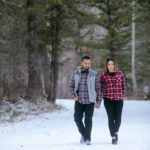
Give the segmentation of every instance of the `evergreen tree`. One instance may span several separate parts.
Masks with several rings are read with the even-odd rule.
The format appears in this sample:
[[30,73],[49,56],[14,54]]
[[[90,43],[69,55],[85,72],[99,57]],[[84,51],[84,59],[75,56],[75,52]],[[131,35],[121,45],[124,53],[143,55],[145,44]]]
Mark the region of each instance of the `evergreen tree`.
[[[150,23],[150,1],[145,0],[141,1],[142,0],[137,0],[136,3],[136,22],[137,26],[136,35],[137,42],[136,43],[137,50],[136,59],[137,64],[136,66],[137,74],[137,78],[139,90],[141,89],[141,92],[138,92],[140,93],[142,92],[143,94],[143,88],[150,85],[150,79],[149,75],[150,69],[149,65],[150,59]],[[140,97],[142,96],[143,99],[143,95],[141,94],[138,96]]]
[[[76,37],[77,32],[76,28],[79,18],[81,21],[81,17],[83,20],[86,20],[82,18],[85,18],[86,14],[84,13],[80,10],[77,8],[83,3],[82,1],[74,0],[63,0],[57,1],[50,0],[46,1],[46,23],[47,25],[44,29],[43,31],[41,27],[40,33],[41,37],[45,40],[45,44],[50,46],[50,53],[51,57],[50,68],[50,93],[48,96],[48,100],[54,102],[55,102],[57,90],[59,67],[59,55],[60,57],[62,51],[65,49],[65,45],[62,45],[61,39]],[[76,38],[75,38],[75,42],[77,46]]]
[[23,14],[24,2],[23,0],[14,0],[10,1],[0,1],[0,52],[0,75],[1,81],[0,86],[3,87],[4,91],[4,96],[8,97],[9,100],[12,100],[19,96],[23,96],[25,86],[24,85],[25,80],[24,80],[23,76],[25,72],[26,71],[22,68],[26,63],[26,57],[23,56],[27,54],[26,53],[24,44],[25,36],[25,26],[24,21],[25,23],[25,18]]
[[[104,60],[106,60],[106,57],[112,57],[116,59],[119,64],[120,68],[124,71],[130,70],[131,61],[130,60],[130,51],[131,47],[130,47],[129,43],[131,40],[131,26],[132,8],[132,4],[130,0],[126,1],[127,0],[114,1],[116,0],[94,0],[96,1],[91,1],[91,5],[97,7],[100,11],[100,16],[98,20],[97,19],[97,24],[105,29],[106,29],[107,34],[104,38],[104,39],[99,42],[99,49],[101,50],[105,50],[105,56],[102,57],[105,58],[101,61],[104,62],[106,62]],[[102,63],[103,66],[104,63]]]

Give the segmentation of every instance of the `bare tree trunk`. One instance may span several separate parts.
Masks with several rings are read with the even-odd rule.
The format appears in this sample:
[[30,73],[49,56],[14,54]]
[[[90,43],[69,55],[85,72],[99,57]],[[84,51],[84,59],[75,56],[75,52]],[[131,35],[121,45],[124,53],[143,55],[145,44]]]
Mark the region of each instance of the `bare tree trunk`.
[[134,23],[135,19],[135,11],[134,13],[135,7],[135,1],[133,0],[132,3],[132,11],[133,9],[132,18],[132,74],[133,88],[134,93],[137,95],[137,87],[136,78],[135,63],[135,21]]
[[55,103],[57,90],[59,69],[59,50],[60,52],[59,48],[60,40],[59,38],[60,27],[61,18],[60,20],[61,12],[61,7],[60,5],[56,5],[55,7],[56,13],[56,18],[55,16],[52,20],[51,18],[51,25],[52,39],[51,43],[52,47],[51,54],[51,68],[50,81],[51,81],[50,85],[51,93],[48,98],[48,100],[52,102],[53,103]]
[[[27,35],[28,33],[27,41],[28,57],[28,83],[26,93],[26,99],[34,100],[35,99],[42,95],[42,87],[40,75],[40,64],[39,59],[40,61],[40,56],[38,52],[38,44],[36,40],[36,30],[37,26],[35,22],[36,16],[34,14],[30,13],[29,15],[28,13],[27,20],[28,24],[27,25]],[[31,7],[35,4],[34,0],[27,0],[27,8]]]
[[[113,40],[113,35],[114,37],[113,32],[111,28],[112,28],[112,12],[111,11],[110,0],[107,0],[106,4],[107,10],[108,22],[109,20],[108,25],[109,29],[108,32],[109,36],[112,37]],[[107,43],[107,45],[109,52],[109,57],[114,58],[115,56],[114,52],[115,52],[114,44],[113,41],[109,41],[109,43]]]
[[[81,28],[80,21],[78,21],[77,30],[77,35],[76,38],[75,36],[76,40],[80,41],[81,39],[82,41],[80,32]],[[83,57],[83,53],[81,47],[77,46],[79,45],[77,44],[76,43],[75,50],[77,54],[77,55],[81,56],[77,58],[79,58],[79,60],[76,61],[80,61],[80,58],[82,55]]]
[[40,69],[41,67],[40,75],[42,86],[42,95],[43,93],[44,97],[48,97],[46,98],[50,97],[51,93],[50,84],[51,86],[50,77],[51,71],[51,67],[50,62],[51,64],[49,56],[50,55],[47,49],[45,49],[45,45],[43,45],[40,47],[41,53],[40,52],[41,61],[41,65]]

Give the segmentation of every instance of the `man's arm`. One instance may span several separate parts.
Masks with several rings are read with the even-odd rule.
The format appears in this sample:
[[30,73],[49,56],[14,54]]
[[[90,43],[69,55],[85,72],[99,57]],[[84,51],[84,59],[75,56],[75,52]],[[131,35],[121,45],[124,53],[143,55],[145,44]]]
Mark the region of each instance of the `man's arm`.
[[70,81],[70,85],[69,85],[72,98],[76,101],[78,100],[78,98],[75,93],[74,91],[75,87],[75,84],[74,75],[73,73],[71,80]]
[[95,80],[95,88],[97,96],[96,99],[96,106],[95,104],[96,108],[99,108],[102,100],[102,96],[101,89],[100,82],[98,74],[97,73]]
[[75,96],[74,90],[75,88],[75,84],[74,75],[72,75],[72,77],[70,81],[69,88],[70,86],[70,92],[73,99]]
[[103,74],[100,76],[100,88],[101,86],[100,90],[101,88],[101,93],[103,93],[105,85],[104,77]]

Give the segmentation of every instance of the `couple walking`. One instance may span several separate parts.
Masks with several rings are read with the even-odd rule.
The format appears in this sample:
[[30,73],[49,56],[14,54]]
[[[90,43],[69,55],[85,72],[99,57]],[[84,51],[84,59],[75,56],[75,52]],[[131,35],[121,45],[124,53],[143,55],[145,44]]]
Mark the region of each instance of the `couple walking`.
[[[81,135],[80,143],[85,143],[85,144],[90,146],[91,142],[92,119],[94,111],[94,107],[99,108],[100,108],[101,102],[103,97],[104,101],[104,105],[107,113],[108,119],[108,123],[110,134],[112,138],[112,144],[117,144],[118,140],[118,133],[121,122],[121,117],[122,113],[123,103],[125,92],[125,80],[124,75],[120,70],[119,72],[117,64],[114,59],[107,59],[105,66],[104,71],[100,77],[97,72],[91,69],[91,58],[88,56],[83,56],[81,62],[81,66],[76,69],[73,74],[72,78],[70,82],[70,88],[71,94],[75,101],[75,105],[74,110],[75,108],[74,119],[76,124]],[[82,120],[84,115],[84,124]]]

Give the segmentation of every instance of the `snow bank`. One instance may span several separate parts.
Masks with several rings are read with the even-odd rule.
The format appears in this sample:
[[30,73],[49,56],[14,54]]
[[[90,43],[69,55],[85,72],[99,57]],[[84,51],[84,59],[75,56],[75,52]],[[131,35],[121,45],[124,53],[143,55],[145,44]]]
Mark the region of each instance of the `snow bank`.
[[102,103],[100,110],[95,109],[93,120],[92,141],[92,145],[88,146],[79,144],[80,135],[74,122],[73,116],[74,110],[74,100],[57,100],[57,104],[61,105],[67,109],[55,112],[42,114],[32,118],[33,119],[29,121],[25,121],[14,123],[1,123],[0,132],[0,138],[1,136],[0,145],[0,149],[3,150],[64,150],[150,150],[150,116],[149,118],[150,112],[150,102],[144,101],[125,101],[124,106],[122,120],[122,124],[119,133],[119,141],[118,145],[112,145],[111,140],[108,129],[106,112]]

